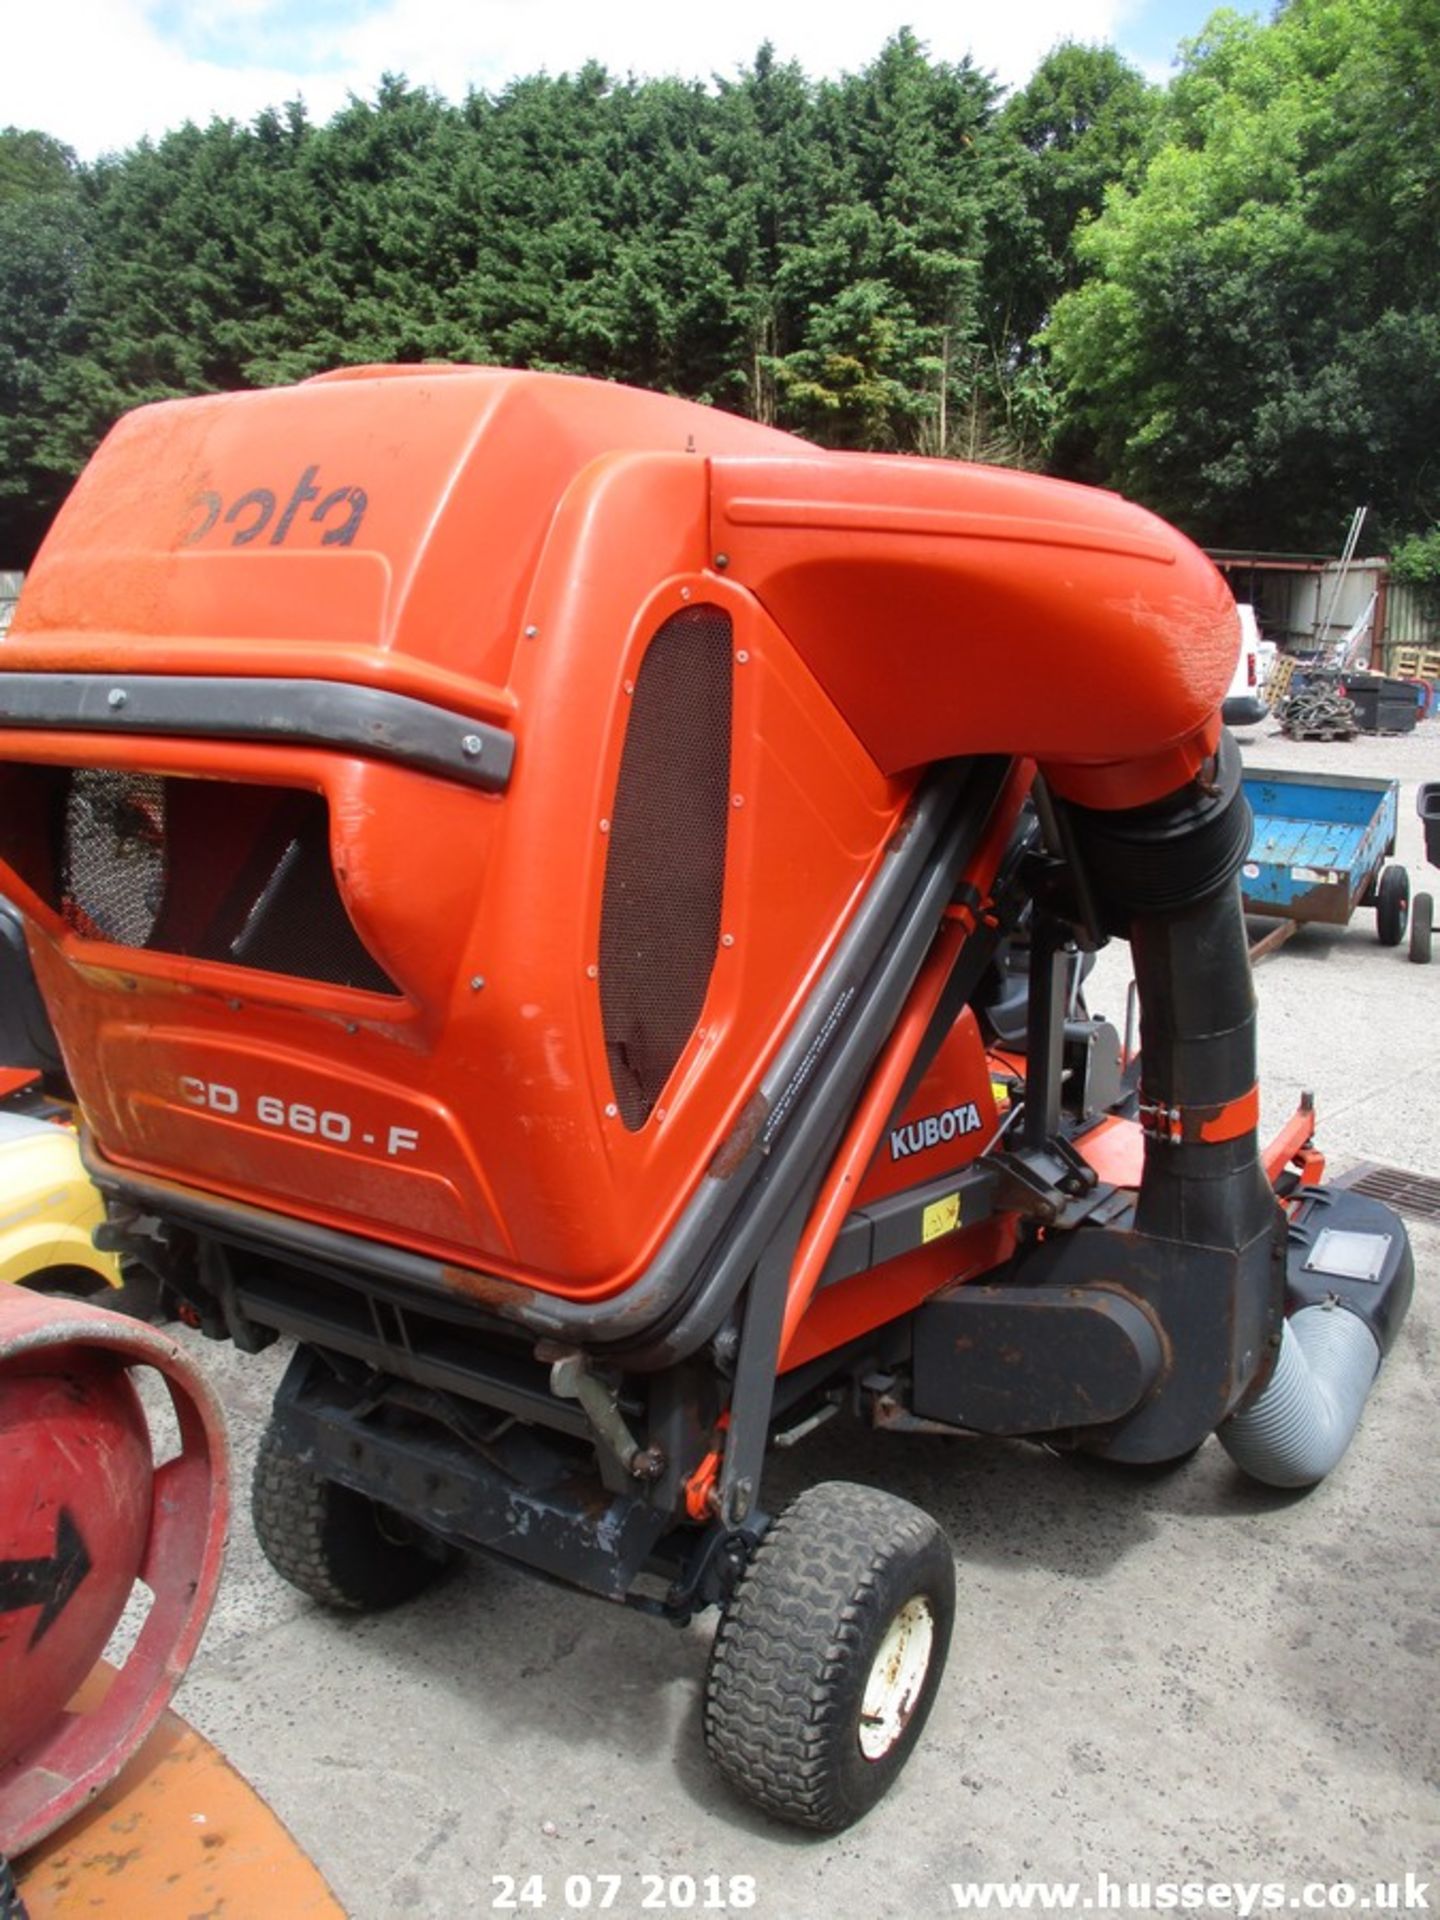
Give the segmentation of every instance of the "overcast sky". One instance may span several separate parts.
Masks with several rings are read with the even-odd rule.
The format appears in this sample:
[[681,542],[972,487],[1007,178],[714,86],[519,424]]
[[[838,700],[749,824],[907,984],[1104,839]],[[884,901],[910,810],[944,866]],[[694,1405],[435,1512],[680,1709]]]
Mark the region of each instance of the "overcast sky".
[[[469,86],[495,91],[516,75],[572,71],[593,57],[618,74],[726,75],[749,63],[766,37],[813,76],[861,68],[895,30],[909,24],[935,57],[953,62],[967,54],[1009,86],[1023,82],[1038,60],[1061,38],[1112,43],[1155,78],[1164,79],[1181,38],[1194,35],[1212,10],[1211,0],[882,0],[882,5],[836,5],[834,0],[726,0],[714,7],[682,0],[366,0],[26,0],[11,0],[0,28],[0,122],[40,128],[63,139],[86,158],[215,114],[246,121],[265,106],[303,97],[314,120],[326,119],[353,92],[367,97],[387,69],[458,100]],[[1258,10],[1258,0],[1234,0],[1238,11]]]

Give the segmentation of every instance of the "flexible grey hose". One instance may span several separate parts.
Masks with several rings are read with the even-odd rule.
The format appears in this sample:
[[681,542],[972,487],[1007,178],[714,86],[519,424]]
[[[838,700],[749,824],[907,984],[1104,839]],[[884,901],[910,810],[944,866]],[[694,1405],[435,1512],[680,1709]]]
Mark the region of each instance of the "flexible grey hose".
[[1325,1476],[1341,1458],[1353,1435],[1382,1358],[1379,1344],[1364,1321],[1341,1305],[1307,1306],[1284,1323],[1281,1351],[1273,1374],[1256,1401],[1218,1427],[1217,1437],[1242,1470],[1266,1485],[1290,1489],[1311,1485]]

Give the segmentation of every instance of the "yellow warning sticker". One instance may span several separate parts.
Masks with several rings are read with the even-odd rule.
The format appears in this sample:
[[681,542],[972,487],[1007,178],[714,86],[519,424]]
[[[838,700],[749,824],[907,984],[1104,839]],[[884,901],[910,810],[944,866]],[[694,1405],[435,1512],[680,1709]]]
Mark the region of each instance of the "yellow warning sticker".
[[922,1217],[922,1243],[928,1243],[937,1238],[956,1230],[960,1223],[961,1196],[958,1191],[925,1206]]

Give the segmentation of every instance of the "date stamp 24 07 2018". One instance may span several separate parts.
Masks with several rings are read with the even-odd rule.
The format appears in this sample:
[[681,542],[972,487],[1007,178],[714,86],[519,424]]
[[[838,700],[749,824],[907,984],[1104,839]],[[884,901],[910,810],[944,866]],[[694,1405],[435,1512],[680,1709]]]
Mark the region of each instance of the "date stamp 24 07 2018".
[[705,1874],[643,1872],[639,1874],[591,1873],[513,1875],[501,1873],[491,1874],[491,1912],[513,1913],[538,1912],[547,1909],[562,1913],[611,1912],[621,1917],[633,1913],[736,1913],[756,1910],[759,1888],[754,1875],[709,1873]]

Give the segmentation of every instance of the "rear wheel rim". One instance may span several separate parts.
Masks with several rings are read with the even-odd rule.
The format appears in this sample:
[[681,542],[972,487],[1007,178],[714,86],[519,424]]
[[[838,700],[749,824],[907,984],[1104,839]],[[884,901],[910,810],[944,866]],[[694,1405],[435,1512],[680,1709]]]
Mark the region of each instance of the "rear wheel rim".
[[858,1730],[859,1746],[867,1762],[883,1760],[902,1738],[923,1692],[935,1644],[935,1620],[928,1598],[918,1594],[905,1602],[892,1618],[872,1664],[862,1700]]

